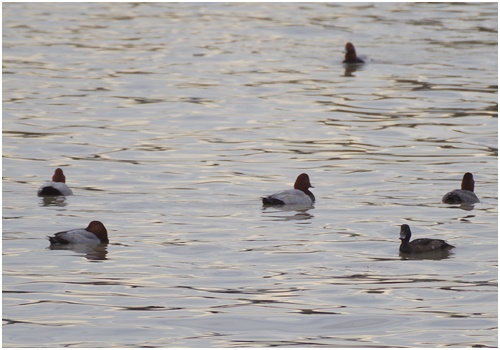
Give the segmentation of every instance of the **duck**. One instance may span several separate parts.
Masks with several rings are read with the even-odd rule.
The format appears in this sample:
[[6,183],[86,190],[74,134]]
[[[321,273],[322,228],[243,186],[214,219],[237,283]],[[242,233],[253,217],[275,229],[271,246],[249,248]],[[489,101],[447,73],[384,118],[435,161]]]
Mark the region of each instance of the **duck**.
[[262,198],[263,205],[312,205],[315,201],[315,197],[313,193],[309,191],[309,188],[315,188],[311,185],[309,175],[304,172],[297,177],[293,189],[284,190]]
[[439,251],[447,251],[455,247],[447,243],[446,241],[439,239],[422,238],[416,239],[410,242],[411,235],[411,231],[409,225],[403,224],[402,226],[401,224],[400,235],[401,244],[398,250],[402,253],[410,254],[415,253],[421,253]]
[[61,168],[57,168],[54,173],[52,177],[52,181],[47,182],[38,189],[37,194],[39,197],[44,196],[68,196],[73,194],[69,186],[65,184],[66,178]]
[[63,245],[72,244],[108,244],[109,242],[107,230],[101,221],[91,221],[87,227],[85,228],[74,229],[60,232],[54,234],[54,236],[47,236],[51,244],[65,244]]
[[355,63],[359,64],[361,63],[365,63],[365,60],[362,59],[357,56],[356,51],[354,46],[351,42],[347,42],[345,46],[345,58],[343,62],[344,63]]
[[442,199],[442,202],[448,204],[472,204],[480,202],[478,198],[474,192],[474,184],[475,184],[472,173],[468,172],[464,174],[461,185],[461,189],[456,189],[452,191],[445,194]]

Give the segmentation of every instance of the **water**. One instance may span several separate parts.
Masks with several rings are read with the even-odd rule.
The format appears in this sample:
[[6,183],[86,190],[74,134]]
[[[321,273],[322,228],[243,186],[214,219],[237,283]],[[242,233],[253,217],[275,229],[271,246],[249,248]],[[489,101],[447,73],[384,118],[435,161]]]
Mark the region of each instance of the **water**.
[[[497,70],[497,4],[391,3],[372,4],[282,3],[182,3],[4,3],[3,8],[3,347],[189,347],[288,346],[367,347],[403,346],[440,347],[497,346]],[[86,226],[93,219],[105,223],[112,241],[106,248],[49,248],[46,236],[62,230]],[[291,187],[297,174],[309,173],[317,200],[314,208],[262,208],[259,197]],[[458,247],[447,256],[399,257],[399,225],[409,223],[415,237],[439,237]],[[458,187],[464,172],[474,172],[479,203],[471,209],[439,203],[443,194]],[[75,195],[58,202],[36,198],[36,189],[50,178],[56,166],[62,168]],[[353,70],[340,65],[345,42],[353,41],[359,53],[370,57],[373,62]]]

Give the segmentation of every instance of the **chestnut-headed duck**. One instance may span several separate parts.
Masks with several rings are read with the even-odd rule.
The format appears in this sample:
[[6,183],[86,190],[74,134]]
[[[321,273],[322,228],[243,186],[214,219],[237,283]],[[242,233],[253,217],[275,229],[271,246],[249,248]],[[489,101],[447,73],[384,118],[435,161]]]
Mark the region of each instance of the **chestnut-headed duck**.
[[309,188],[315,188],[311,185],[310,180],[308,175],[302,172],[297,178],[294,185],[294,189],[284,190],[273,194],[266,197],[262,198],[263,205],[311,205],[315,202],[315,198],[313,194],[309,190]]
[[49,236],[48,238],[51,244],[102,244],[100,243],[108,244],[109,242],[107,231],[104,225],[99,221],[92,221],[86,228],[74,229],[66,231],[58,232],[53,237]]
[[446,241],[439,239],[422,238],[416,239],[410,242],[411,234],[411,230],[408,224],[401,225],[400,236],[401,244],[398,250],[402,253],[410,254],[415,253],[423,253],[437,251],[446,251],[455,247],[451,245],[446,242]]
[[61,168],[57,168],[55,171],[51,181],[47,182],[41,186],[38,190],[37,195],[40,196],[67,196],[73,194],[71,190],[65,183],[65,176]]
[[361,63],[365,63],[365,61],[357,56],[355,48],[353,44],[349,42],[348,42],[345,47],[345,58],[343,62],[344,63],[355,63],[359,64]]
[[474,192],[474,186],[475,182],[471,173],[468,172],[464,174],[461,185],[461,189],[456,189],[452,191],[445,194],[442,199],[442,202],[448,204],[471,204],[480,202],[478,198]]

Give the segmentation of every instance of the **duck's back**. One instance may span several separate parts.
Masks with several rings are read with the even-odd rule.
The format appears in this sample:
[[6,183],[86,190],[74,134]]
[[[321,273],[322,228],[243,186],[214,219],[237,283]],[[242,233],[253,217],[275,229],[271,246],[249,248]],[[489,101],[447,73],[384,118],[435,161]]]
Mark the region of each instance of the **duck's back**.
[[351,64],[360,64],[365,63],[365,60],[364,60],[359,57],[357,57],[353,59],[346,59],[342,62],[344,63]]
[[41,186],[38,190],[37,195],[40,196],[66,196],[71,195],[73,194],[70,188],[64,183],[60,182],[56,182],[50,181]]
[[313,204],[313,199],[308,195],[301,190],[293,189],[284,190],[263,198],[263,204],[283,205],[294,204],[298,204],[309,205]]
[[462,204],[467,203],[471,204],[480,202],[478,198],[474,192],[467,190],[457,189],[452,191],[445,194],[442,199],[442,202],[448,204]]
[[68,244],[97,244],[101,243],[98,237],[93,233],[86,230],[87,229],[77,229],[66,231],[56,233],[53,237],[49,237],[50,243],[55,244],[53,243]]
[[445,241],[440,239],[422,238],[418,238],[409,243],[411,248],[411,252],[416,253],[436,251],[450,249],[454,247]]

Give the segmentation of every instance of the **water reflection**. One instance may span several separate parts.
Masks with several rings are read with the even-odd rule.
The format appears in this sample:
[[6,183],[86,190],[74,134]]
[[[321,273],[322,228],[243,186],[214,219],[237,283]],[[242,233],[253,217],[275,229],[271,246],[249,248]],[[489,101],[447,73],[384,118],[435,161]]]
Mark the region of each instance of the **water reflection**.
[[475,206],[474,204],[470,204],[464,203],[465,204],[454,205],[450,205],[449,208],[457,208],[461,209],[465,211],[471,211],[473,210]]
[[102,244],[98,245],[91,245],[79,244],[67,245],[53,244],[48,247],[48,249],[53,250],[69,250],[74,252],[78,254],[82,254],[84,256],[89,260],[97,261],[98,260],[107,260],[106,256],[108,252],[107,249],[107,245]]
[[352,74],[359,70],[363,70],[363,65],[357,64],[344,64],[344,76],[349,77],[355,77],[356,75]]
[[268,213],[272,214],[277,213],[281,213],[278,215],[269,215],[269,217],[275,218],[276,221],[281,221],[304,220],[311,220],[314,216],[307,211],[314,208],[314,206],[294,205],[284,205],[279,207],[273,206],[263,206],[263,213]]
[[63,207],[67,205],[65,196],[44,196],[46,197],[42,197],[42,206],[56,206]]
[[439,260],[448,259],[452,254],[453,256],[453,252],[447,251],[434,251],[430,252],[418,253],[411,254],[401,253],[400,251],[399,255],[401,258],[401,260]]

